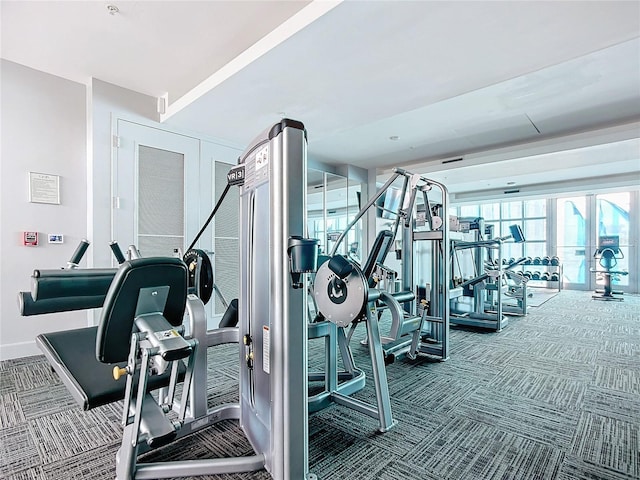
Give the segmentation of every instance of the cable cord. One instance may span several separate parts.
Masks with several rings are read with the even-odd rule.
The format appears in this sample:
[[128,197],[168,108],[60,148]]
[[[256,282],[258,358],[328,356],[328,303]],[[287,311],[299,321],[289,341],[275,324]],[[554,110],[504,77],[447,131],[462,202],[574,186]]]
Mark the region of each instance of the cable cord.
[[187,250],[188,251],[192,249],[199,239],[214,217],[228,192],[230,188],[230,184],[227,184],[222,194],[211,213],[207,220],[196,236]]

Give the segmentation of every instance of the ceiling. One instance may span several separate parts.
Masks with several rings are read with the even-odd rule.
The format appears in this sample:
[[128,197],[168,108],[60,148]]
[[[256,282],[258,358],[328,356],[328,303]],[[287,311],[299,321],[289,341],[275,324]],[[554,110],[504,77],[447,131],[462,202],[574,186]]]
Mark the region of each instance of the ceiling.
[[[156,97],[164,97],[167,106],[161,120],[170,127],[208,136],[242,148],[265,126],[283,116],[303,120],[309,132],[309,156],[317,161],[385,170],[394,165],[409,165],[420,172],[431,172],[457,192],[500,188],[508,182],[518,185],[539,184],[549,180],[551,170],[555,181],[623,174],[640,175],[640,74],[640,3],[608,1],[493,2],[381,1],[111,1],[120,11],[112,16],[103,1],[1,1],[2,58],[86,84],[93,77]],[[530,146],[540,142],[547,147],[534,155]],[[442,164],[441,159],[464,158],[455,164]],[[580,142],[559,141],[568,138],[584,139]]]

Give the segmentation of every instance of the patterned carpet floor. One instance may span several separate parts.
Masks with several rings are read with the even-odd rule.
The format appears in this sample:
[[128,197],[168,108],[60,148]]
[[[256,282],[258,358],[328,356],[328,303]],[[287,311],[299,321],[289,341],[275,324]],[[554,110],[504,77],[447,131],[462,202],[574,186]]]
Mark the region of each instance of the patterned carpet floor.
[[[589,292],[563,291],[523,317],[512,317],[503,332],[484,332],[454,327],[451,331],[451,357],[447,362],[402,359],[387,367],[396,428],[384,434],[376,433],[376,421],[338,405],[310,415],[310,470],[322,480],[396,480],[400,479],[447,480],[512,479],[517,480],[640,479],[640,297],[627,295],[623,303],[592,301]],[[111,479],[115,477],[115,454],[121,438],[121,403],[82,412],[41,356],[0,362],[0,478],[10,480],[45,479]],[[226,421],[149,454],[145,460],[186,459],[248,454],[252,450],[236,422]],[[212,406],[237,399],[237,346],[222,346],[209,363],[209,401]],[[362,326],[352,342],[356,364],[368,373],[371,368],[366,349],[358,343],[365,331]],[[271,478],[265,471],[250,474],[197,477],[221,480]],[[311,341],[309,361],[313,364],[322,358],[321,342]],[[355,396],[373,400],[373,383],[368,374],[367,386]]]

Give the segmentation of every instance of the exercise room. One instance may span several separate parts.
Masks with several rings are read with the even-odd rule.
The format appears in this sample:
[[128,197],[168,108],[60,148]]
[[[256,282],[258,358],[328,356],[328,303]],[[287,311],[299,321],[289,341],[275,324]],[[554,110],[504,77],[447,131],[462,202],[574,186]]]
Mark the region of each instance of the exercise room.
[[391,1],[357,0],[47,1],[0,0],[0,469],[0,478],[10,480],[254,479],[277,480],[635,480],[640,478],[640,8],[638,1]]

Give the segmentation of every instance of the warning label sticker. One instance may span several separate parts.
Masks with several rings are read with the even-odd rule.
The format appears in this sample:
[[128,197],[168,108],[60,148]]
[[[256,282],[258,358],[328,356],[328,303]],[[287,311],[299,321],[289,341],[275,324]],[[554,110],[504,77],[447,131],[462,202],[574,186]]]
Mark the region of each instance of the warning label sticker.
[[263,370],[266,374],[270,374],[270,331],[268,326],[263,326]]
[[269,146],[267,145],[256,153],[255,162],[255,170],[259,170],[268,165],[269,161]]
[[175,337],[179,337],[180,336],[177,331],[172,329],[173,330],[170,330],[154,332],[154,336],[160,341]]

